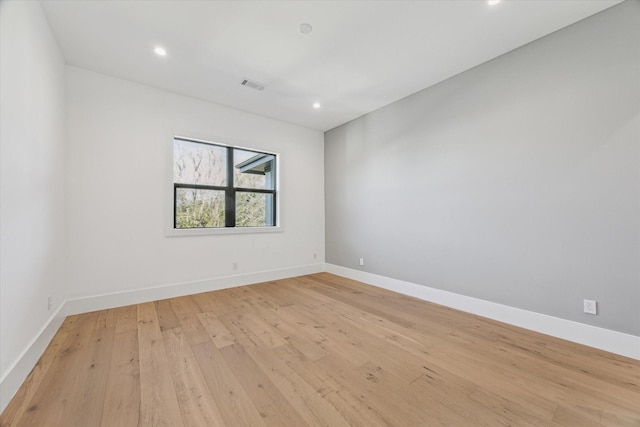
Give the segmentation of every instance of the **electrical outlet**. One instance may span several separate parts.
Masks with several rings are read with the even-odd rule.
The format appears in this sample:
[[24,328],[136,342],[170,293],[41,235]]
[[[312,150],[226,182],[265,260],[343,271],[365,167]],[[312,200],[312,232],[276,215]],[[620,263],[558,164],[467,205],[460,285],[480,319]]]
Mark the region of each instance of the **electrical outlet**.
[[584,299],[584,313],[595,315],[597,315],[597,301]]
[[364,258],[360,258],[359,260],[359,264],[360,266],[364,266],[365,265]]
[[238,270],[238,262],[233,262],[232,265],[232,269],[234,270]]
[[53,297],[49,296],[47,298],[47,310],[50,311],[52,307],[52,298]]

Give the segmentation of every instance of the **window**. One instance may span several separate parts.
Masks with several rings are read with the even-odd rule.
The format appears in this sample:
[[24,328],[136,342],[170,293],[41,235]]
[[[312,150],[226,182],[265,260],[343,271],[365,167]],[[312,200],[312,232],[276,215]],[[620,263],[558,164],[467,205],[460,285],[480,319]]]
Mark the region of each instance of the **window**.
[[173,174],[174,204],[173,229],[231,228],[236,227],[272,227],[276,225],[276,155],[248,149],[175,137],[173,143]]

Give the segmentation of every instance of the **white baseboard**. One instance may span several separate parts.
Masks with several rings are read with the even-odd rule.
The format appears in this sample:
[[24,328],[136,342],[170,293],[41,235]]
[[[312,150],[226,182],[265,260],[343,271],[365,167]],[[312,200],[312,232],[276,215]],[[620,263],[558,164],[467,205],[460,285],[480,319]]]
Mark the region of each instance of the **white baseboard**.
[[0,413],[4,410],[35,365],[59,328],[67,315],[77,314],[181,296],[263,282],[316,273],[325,271],[325,263],[308,265],[221,277],[192,282],[167,285],[65,300],[58,309],[0,380]]
[[326,271],[323,263],[286,268],[251,273],[220,277],[198,281],[160,286],[106,294],[70,299],[66,301],[66,310],[68,315],[84,313],[158,300],[194,294],[257,283],[316,273]]
[[338,275],[438,304],[499,321],[559,338],[596,348],[624,356],[640,360],[640,337],[559,318],[457,294],[417,284],[327,263],[325,271]]
[[0,379],[0,413],[4,410],[19,388],[32,370],[62,324],[66,316],[65,308],[65,304],[62,303],[38,333]]

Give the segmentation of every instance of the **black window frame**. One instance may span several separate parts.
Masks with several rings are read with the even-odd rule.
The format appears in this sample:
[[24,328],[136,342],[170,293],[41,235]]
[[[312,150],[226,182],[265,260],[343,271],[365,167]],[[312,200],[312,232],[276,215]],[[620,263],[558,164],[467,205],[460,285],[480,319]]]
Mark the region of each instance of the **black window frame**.
[[[226,149],[226,186],[214,186],[210,185],[175,183],[175,176],[173,179],[173,230],[219,230],[233,228],[244,229],[273,227],[277,227],[277,182],[278,154],[244,147],[235,146],[175,136],[172,143],[172,147],[175,147],[175,141],[182,141],[218,147]],[[225,191],[225,227],[177,227],[177,192],[179,188],[221,191]],[[273,189],[268,189],[237,187],[234,186],[234,149],[251,152],[260,155],[273,156],[272,167],[270,171]],[[272,194],[271,215],[271,224],[259,226],[236,226],[236,194],[239,192],[266,194]],[[175,164],[175,158],[172,157],[172,164]]]

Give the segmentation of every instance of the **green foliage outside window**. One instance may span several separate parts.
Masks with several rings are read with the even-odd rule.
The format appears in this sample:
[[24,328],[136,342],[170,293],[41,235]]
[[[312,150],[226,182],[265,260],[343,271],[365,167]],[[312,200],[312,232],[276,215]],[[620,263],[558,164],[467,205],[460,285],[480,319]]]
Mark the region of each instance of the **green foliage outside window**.
[[[174,143],[174,159],[175,229],[228,227],[230,222],[236,227],[258,227],[275,225],[275,156],[248,150],[175,138]],[[234,170],[229,174],[228,166],[231,162]],[[227,218],[229,214],[233,216],[232,222]]]

